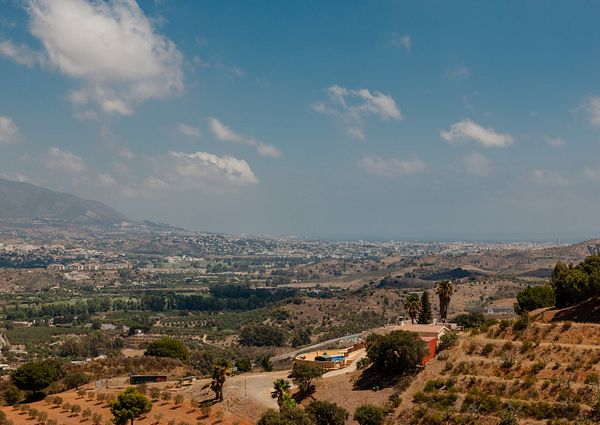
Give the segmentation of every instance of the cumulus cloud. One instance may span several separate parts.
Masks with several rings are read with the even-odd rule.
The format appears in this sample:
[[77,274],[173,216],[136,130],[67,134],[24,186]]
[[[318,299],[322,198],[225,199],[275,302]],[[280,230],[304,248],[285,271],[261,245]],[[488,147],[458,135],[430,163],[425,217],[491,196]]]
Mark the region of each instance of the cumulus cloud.
[[474,141],[485,147],[505,147],[511,145],[514,141],[513,137],[509,134],[498,133],[490,128],[485,128],[474,122],[468,119],[452,124],[448,131],[441,131],[440,134],[441,138],[450,143],[460,143],[470,141]]
[[38,64],[79,80],[83,83],[82,87],[69,93],[69,100],[83,111],[80,116],[91,117],[90,106],[108,114],[131,115],[138,104],[150,99],[164,99],[183,91],[183,75],[181,69],[182,56],[173,43],[155,30],[151,21],[145,15],[134,0],[114,0],[110,2],[83,0],[29,0],[26,9],[30,16],[30,31],[43,45],[43,52],[35,52],[26,46],[17,46],[7,41],[0,45],[0,53],[24,65],[31,66]]
[[393,97],[379,92],[372,92],[367,89],[349,89],[336,85],[327,88],[327,93],[328,97],[327,101],[319,102],[312,105],[313,110],[318,113],[335,117],[343,122],[347,134],[354,138],[361,140],[365,139],[363,127],[364,127],[364,118],[368,116],[376,116],[383,120],[402,120],[403,116]]
[[19,134],[19,130],[16,124],[12,118],[3,116],[0,116],[0,145],[5,144],[13,143],[17,141]]
[[374,155],[372,156],[366,156],[359,161],[359,166],[365,173],[388,178],[397,178],[406,175],[414,174],[422,172],[426,169],[426,164],[416,156],[414,156],[406,160],[394,158],[384,158]]
[[270,157],[279,157],[282,155],[281,151],[274,146],[256,140],[250,137],[242,135],[236,132],[216,118],[210,118],[209,121],[210,128],[215,138],[221,141],[253,146],[261,156]]
[[592,96],[585,100],[585,102],[579,107],[587,114],[589,122],[596,127],[600,127],[600,97]]
[[200,128],[187,125],[187,124],[182,123],[178,123],[176,127],[178,132],[188,137],[197,138],[201,136],[201,133]]
[[554,147],[558,147],[566,145],[567,143],[564,139],[556,137],[546,137],[545,140],[547,144]]
[[397,33],[392,33],[390,39],[390,44],[395,47],[405,49],[406,51],[410,51],[412,47],[412,40],[410,36],[406,34],[402,35]]
[[481,176],[487,176],[491,173],[493,168],[492,164],[490,160],[484,156],[478,153],[473,153],[466,156],[461,162],[461,168],[465,173]]
[[170,151],[165,161],[166,166],[164,176],[160,177],[172,188],[185,190],[190,189],[205,189],[211,191],[219,191],[235,189],[244,186],[258,183],[256,176],[246,161],[228,155],[220,156],[205,152],[188,153]]
[[79,174],[86,170],[85,160],[69,151],[62,150],[57,147],[53,147],[48,150],[46,154],[42,159],[42,163],[49,169],[62,171],[66,173]]

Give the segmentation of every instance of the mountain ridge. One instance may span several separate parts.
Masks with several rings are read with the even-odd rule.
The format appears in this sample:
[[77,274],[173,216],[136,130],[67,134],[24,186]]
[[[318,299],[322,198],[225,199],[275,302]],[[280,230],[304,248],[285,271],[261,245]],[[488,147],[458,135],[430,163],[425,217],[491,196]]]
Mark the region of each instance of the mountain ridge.
[[113,226],[125,223],[135,223],[130,218],[114,209],[98,201],[85,199],[72,194],[55,191],[26,182],[18,182],[0,178],[0,219],[49,219],[60,220],[74,224],[87,225],[96,225]]

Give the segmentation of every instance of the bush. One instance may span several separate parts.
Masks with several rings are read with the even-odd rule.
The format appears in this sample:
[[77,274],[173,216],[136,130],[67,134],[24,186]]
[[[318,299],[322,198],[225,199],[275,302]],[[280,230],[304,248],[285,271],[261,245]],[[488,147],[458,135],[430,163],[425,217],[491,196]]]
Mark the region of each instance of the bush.
[[251,371],[252,367],[252,363],[250,359],[246,358],[241,358],[243,359],[238,359],[235,363],[235,368],[236,366],[238,372],[247,372]]
[[[76,388],[89,382],[90,378],[86,374],[77,372],[67,374],[63,380],[64,386],[65,384],[66,389],[71,389]],[[80,397],[85,396],[85,391],[82,393],[77,392]]]
[[473,312],[466,314],[458,315],[451,319],[452,322],[466,329],[473,328],[477,328],[483,326],[487,321],[483,313],[477,312]]
[[458,333],[451,331],[447,332],[445,332],[440,338],[439,343],[437,348],[438,352],[450,349],[451,348],[457,344],[458,340]]
[[519,331],[523,331],[528,328],[531,322],[529,315],[526,311],[525,313],[521,314],[520,318],[516,321],[514,322],[513,326],[513,330],[518,332]]
[[374,366],[389,373],[402,374],[414,370],[420,365],[427,352],[426,345],[416,333],[401,331],[394,331],[387,335],[371,334],[367,339],[367,354]]
[[353,419],[361,425],[379,425],[383,424],[385,417],[385,412],[383,408],[372,404],[365,404],[356,408]]
[[484,347],[483,347],[481,351],[481,355],[485,357],[489,356],[494,350],[494,344],[492,343],[486,343]]
[[185,345],[180,341],[176,339],[166,337],[157,340],[149,344],[144,354],[145,356],[166,357],[177,359],[186,362],[189,360],[189,351]]
[[305,410],[312,419],[315,425],[344,425],[349,415],[348,411],[334,403],[325,401],[313,400],[308,405]]
[[9,385],[4,391],[3,393],[3,397],[5,404],[10,405],[14,405],[16,404],[21,400],[22,396],[21,392],[17,387],[13,385]]
[[313,425],[311,419],[304,410],[298,407],[287,407],[280,410],[268,409],[260,418],[257,423],[257,425]]

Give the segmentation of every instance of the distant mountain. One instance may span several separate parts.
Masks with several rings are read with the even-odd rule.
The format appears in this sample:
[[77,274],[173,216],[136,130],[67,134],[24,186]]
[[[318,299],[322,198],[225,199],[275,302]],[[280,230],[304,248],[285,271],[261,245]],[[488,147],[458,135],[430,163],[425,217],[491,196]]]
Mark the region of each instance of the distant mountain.
[[131,219],[98,201],[85,200],[71,194],[63,193],[50,190],[25,182],[16,182],[0,178],[0,219],[48,219],[65,221],[71,224],[86,225],[102,225],[107,226],[120,225],[125,222],[134,223]]

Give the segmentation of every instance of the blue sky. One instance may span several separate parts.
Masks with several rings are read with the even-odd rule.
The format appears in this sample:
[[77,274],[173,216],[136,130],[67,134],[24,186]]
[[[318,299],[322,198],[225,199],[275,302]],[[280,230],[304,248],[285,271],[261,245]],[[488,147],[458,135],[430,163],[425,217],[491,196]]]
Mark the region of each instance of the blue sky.
[[0,0],[0,175],[103,201],[134,218],[166,222],[198,230],[343,239],[579,239],[598,236],[600,209],[600,44],[600,3],[540,1],[328,1],[279,2],[271,1],[178,1]]

